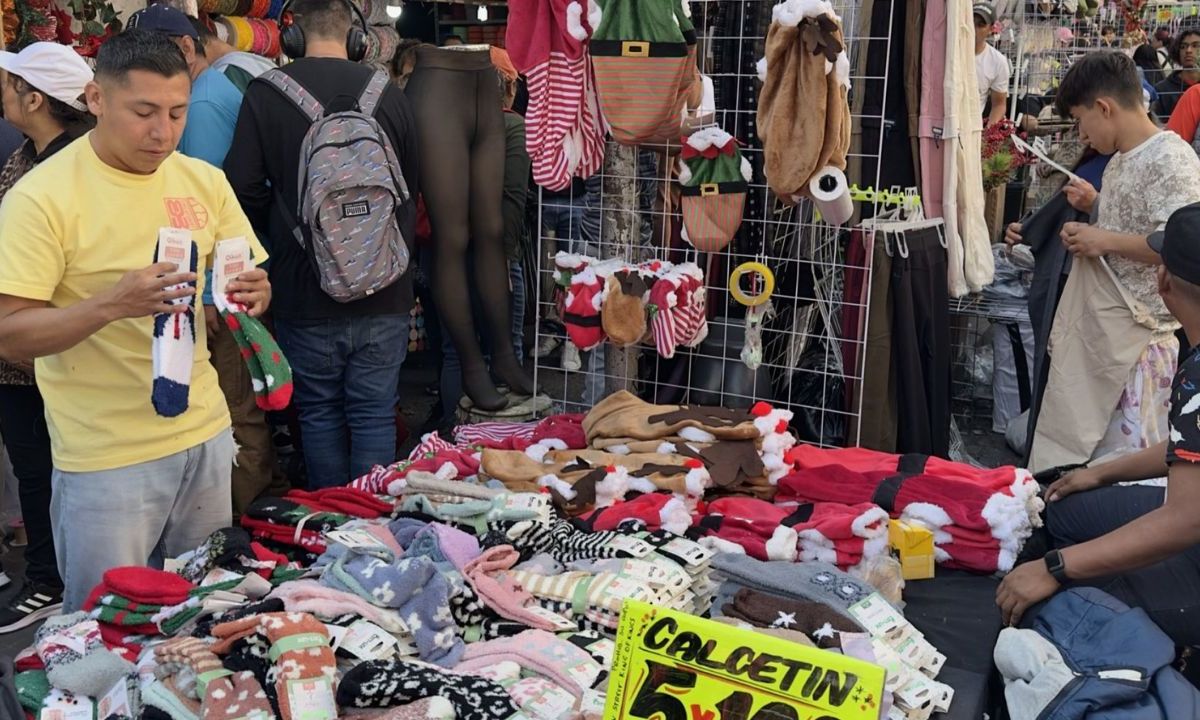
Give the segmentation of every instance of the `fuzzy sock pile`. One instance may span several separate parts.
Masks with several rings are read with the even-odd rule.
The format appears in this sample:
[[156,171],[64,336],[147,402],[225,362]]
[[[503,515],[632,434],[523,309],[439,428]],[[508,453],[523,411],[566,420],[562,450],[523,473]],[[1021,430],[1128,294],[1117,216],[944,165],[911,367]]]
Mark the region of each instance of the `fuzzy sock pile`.
[[201,720],[235,720],[239,718],[254,717],[254,712],[265,712],[269,718],[273,711],[262,687],[251,672],[234,673],[226,669],[203,641],[193,637],[178,637],[155,648],[155,657],[161,663],[177,663],[189,667],[196,676],[197,694],[201,700]]
[[375,553],[350,549],[340,544],[330,546],[314,567],[323,569],[321,584],[359,597],[377,606],[396,610],[407,625],[415,641],[422,660],[445,666],[453,666],[462,655],[463,644],[448,607],[449,586],[430,558],[421,556],[397,558],[389,551],[381,550]]
[[261,498],[249,504],[239,522],[254,538],[300,548],[316,553],[324,552],[326,545],[323,534],[348,522],[351,518],[346,514],[318,510],[298,501],[284,498]]

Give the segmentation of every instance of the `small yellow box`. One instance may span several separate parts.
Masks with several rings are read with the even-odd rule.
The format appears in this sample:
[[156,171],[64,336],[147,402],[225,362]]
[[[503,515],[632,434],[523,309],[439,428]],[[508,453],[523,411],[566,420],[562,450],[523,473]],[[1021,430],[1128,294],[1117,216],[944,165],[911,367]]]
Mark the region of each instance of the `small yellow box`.
[[929,529],[892,518],[889,522],[889,544],[898,554],[902,570],[902,575],[905,580],[927,579],[934,577],[935,562],[933,533]]

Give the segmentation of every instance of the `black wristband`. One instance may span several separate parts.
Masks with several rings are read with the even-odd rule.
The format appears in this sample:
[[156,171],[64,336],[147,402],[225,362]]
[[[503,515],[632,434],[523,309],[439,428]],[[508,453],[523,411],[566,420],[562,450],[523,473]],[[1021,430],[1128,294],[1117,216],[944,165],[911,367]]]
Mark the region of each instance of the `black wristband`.
[[1052,550],[1045,554],[1043,559],[1048,571],[1060,585],[1066,585],[1070,582],[1066,573],[1065,564],[1060,550]]

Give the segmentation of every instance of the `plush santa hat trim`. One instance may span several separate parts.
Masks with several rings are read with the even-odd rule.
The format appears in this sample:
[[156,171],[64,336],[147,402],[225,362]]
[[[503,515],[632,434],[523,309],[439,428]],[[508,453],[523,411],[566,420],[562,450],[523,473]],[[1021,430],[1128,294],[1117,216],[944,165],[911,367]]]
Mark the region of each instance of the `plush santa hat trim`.
[[869,539],[864,542],[863,547],[863,558],[865,559],[877,557],[885,555],[888,551],[889,543],[888,538],[885,534],[884,536]]
[[826,14],[840,25],[841,19],[835,12],[832,5],[825,0],[783,0],[772,9],[772,21],[784,26],[795,27],[803,20],[809,18],[815,19]]
[[678,179],[681,184],[689,184],[692,178],[692,173],[689,166],[681,159],[679,162],[679,172]]
[[715,535],[710,535],[698,539],[696,542],[703,547],[718,553],[746,555],[746,551],[743,547],[735,543],[721,538]]
[[684,427],[679,430],[678,434],[683,439],[692,442],[712,442],[716,440],[715,436],[707,431],[700,428],[692,427]]
[[886,536],[889,516],[882,508],[876,506],[866,511],[853,520],[851,526],[852,533],[862,538],[873,538],[882,535]]
[[526,448],[524,452],[528,457],[536,462],[541,463],[545,463],[545,457],[551,449],[549,445],[539,442],[540,443],[535,443]]
[[932,528],[939,528],[953,523],[952,519],[945,510],[934,504],[921,502],[908,503],[903,512],[903,517],[920,521]]
[[583,9],[579,2],[573,1],[567,6],[566,15],[568,32],[572,37],[581,42],[586,41],[589,35],[587,31],[583,26],[582,21]]
[[824,562],[830,564],[836,564],[837,560],[837,555],[836,550],[815,545],[803,544],[799,554],[799,558],[801,562]]
[[596,484],[597,507],[607,507],[624,498],[629,489],[629,474],[626,468],[619,466],[614,466],[602,480]]
[[1016,557],[1016,553],[1006,548],[1001,547],[998,554],[997,565],[997,569],[1002,572],[1008,572],[1012,570],[1015,564]]
[[740,172],[746,182],[751,182],[753,173],[752,167],[747,158],[743,157],[742,156],[740,166]]
[[810,545],[824,547],[832,549],[834,546],[834,542],[826,537],[819,531],[813,528],[810,528],[799,531],[797,534],[799,541],[806,545]]
[[578,254],[560,251],[556,253],[554,260],[555,264],[558,268],[575,271],[591,263],[595,262],[593,258]]
[[998,539],[1009,537],[1018,532],[1021,527],[1028,527],[1028,513],[1023,502],[1019,499],[1005,494],[998,493],[992,495],[985,504],[980,514],[992,530],[992,535]]
[[796,530],[782,525],[775,528],[771,536],[766,542],[766,552],[769,560],[782,560],[794,563],[797,557],[797,544],[798,536]]
[[627,455],[631,453],[629,446],[624,444],[609,446],[606,451],[612,454],[623,455]]
[[662,506],[659,512],[660,528],[681,536],[691,525],[691,515],[683,501],[677,497],[673,497]]
[[758,59],[756,66],[756,70],[757,76],[760,81],[765,83],[766,81],[768,65],[765,57]]
[[538,478],[537,483],[540,487],[544,487],[551,488],[558,492],[563,498],[569,501],[574,499],[577,494],[572,485],[552,474],[547,474]]
[[949,553],[940,547],[935,546],[934,551],[935,561],[939,563],[949,562],[952,558]]
[[658,490],[657,486],[647,478],[630,476],[629,481],[629,490],[644,493],[653,493]]
[[719,148],[723,147],[733,139],[732,135],[719,127],[714,126],[697,130],[685,138],[685,143],[689,146],[699,151],[703,151],[715,145]]
[[711,483],[711,477],[707,469],[703,467],[690,469],[685,476],[685,486],[689,495],[698,496],[702,496]]
[[663,441],[656,449],[657,454],[676,454],[677,448],[674,443]]
[[597,0],[588,0],[588,23],[592,29],[598,28],[602,21],[603,15],[602,9]]

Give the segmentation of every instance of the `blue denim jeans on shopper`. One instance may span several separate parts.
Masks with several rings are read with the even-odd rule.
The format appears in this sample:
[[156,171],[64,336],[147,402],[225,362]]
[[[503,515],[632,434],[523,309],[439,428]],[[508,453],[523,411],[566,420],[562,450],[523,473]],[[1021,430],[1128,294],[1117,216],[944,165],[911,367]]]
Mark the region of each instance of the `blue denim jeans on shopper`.
[[298,323],[276,320],[277,339],[293,370],[296,401],[310,489],[341,486],[369,471],[374,464],[386,465],[396,461],[396,417],[400,368],[408,351],[409,315],[375,315]]

